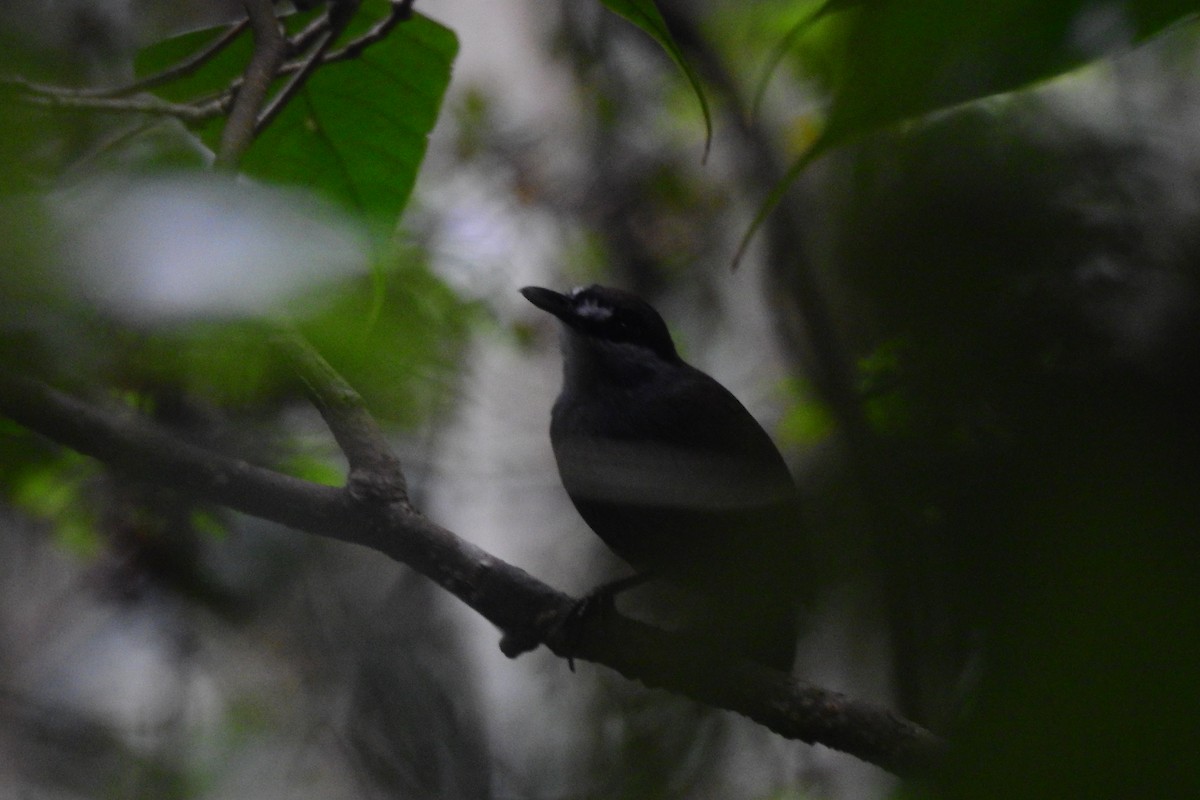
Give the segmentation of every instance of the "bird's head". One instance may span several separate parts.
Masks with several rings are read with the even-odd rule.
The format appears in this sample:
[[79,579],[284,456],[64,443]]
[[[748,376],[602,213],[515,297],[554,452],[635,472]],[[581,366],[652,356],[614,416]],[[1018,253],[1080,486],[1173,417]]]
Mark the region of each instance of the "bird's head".
[[558,318],[566,328],[568,343],[567,353],[579,348],[604,356],[642,361],[654,359],[677,365],[680,361],[665,322],[654,308],[636,296],[623,290],[592,284],[563,293],[540,287],[525,287],[519,291],[534,305]]

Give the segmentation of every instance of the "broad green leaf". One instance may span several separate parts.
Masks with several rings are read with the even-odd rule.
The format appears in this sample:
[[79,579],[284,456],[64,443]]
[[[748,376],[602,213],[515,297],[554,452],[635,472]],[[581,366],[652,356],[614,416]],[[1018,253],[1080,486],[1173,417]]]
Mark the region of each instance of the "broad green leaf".
[[[449,80],[458,45],[454,32],[416,13],[355,58],[319,67],[294,99],[252,145],[240,165],[245,173],[272,182],[289,183],[313,188],[389,228],[404,207],[410,195]],[[163,97],[180,103],[222,90],[245,69],[253,44],[250,36],[245,34],[197,72],[155,90]],[[209,31],[175,38],[148,48],[138,56],[138,74],[144,76],[172,66],[221,34]],[[338,45],[360,34],[389,7],[383,0],[367,0]],[[206,141],[215,149],[224,119],[220,119],[201,130]]]
[[391,226],[405,205],[413,187],[450,78],[452,64],[457,51],[457,40],[452,31],[425,17],[417,15],[397,26],[385,40],[370,47],[357,59],[322,67],[312,76],[301,93],[264,132],[248,152],[241,165],[247,173],[270,180],[312,186],[362,212],[369,219]]
[[989,3],[962,3],[957,0],[876,0],[861,3],[846,44],[846,67],[843,84],[836,88],[824,136],[827,148],[887,124],[1050,79],[1093,60],[1112,55],[1161,31],[1166,26],[1200,8],[1196,0],[1143,0],[1099,4],[1088,0],[1012,0]]
[[704,159],[706,159],[711,145],[712,133],[712,119],[709,105],[698,75],[684,56],[683,52],[675,40],[661,14],[652,0],[602,0],[603,4],[610,10],[628,20],[651,36],[665,51],[676,64],[690,83],[699,103],[705,123],[706,133],[704,152]]

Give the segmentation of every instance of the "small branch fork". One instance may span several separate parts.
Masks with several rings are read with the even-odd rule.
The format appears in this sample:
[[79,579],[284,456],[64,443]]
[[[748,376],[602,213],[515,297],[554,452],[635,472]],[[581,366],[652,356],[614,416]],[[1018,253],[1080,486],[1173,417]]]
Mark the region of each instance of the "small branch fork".
[[401,465],[360,397],[297,333],[279,329],[272,338],[305,387],[351,465],[347,484],[340,488],[311,483],[189,444],[131,411],[102,408],[68,396],[35,379],[0,370],[0,415],[122,472],[190,493],[195,497],[310,533],[373,548],[429,577],[505,632],[506,652],[514,656],[540,641],[561,657],[588,660],[611,667],[626,677],[745,715],[784,736],[841,750],[896,774],[909,777],[929,774],[942,760],[947,746],[937,736],[888,710],[852,699],[755,664],[699,651],[687,639],[614,614],[588,615],[568,633],[562,625],[577,601],[428,520],[410,506]]
[[[283,35],[270,0],[244,0],[248,18],[230,26],[214,40],[176,64],[160,72],[121,86],[76,88],[46,85],[19,78],[0,78],[0,87],[12,90],[17,101],[47,109],[76,111],[81,110],[173,117],[187,125],[196,126],[228,114],[218,161],[226,165],[234,164],[256,134],[260,133],[299,91],[319,66],[358,58],[372,45],[384,39],[399,23],[411,17],[414,0],[391,0],[389,12],[361,35],[335,50],[331,48],[358,11],[359,0],[333,0],[325,11],[302,30],[287,38]],[[143,93],[195,73],[250,29],[254,37],[254,51],[245,72],[220,90],[186,102],[171,102]],[[288,80],[273,97],[267,98],[273,82],[286,76]]]

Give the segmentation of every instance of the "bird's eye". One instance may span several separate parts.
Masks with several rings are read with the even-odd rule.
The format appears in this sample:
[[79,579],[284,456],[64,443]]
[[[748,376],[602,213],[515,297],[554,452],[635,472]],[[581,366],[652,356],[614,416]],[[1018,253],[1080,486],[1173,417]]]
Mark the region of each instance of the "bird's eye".
[[617,311],[608,322],[609,329],[615,334],[615,338],[626,340],[636,339],[640,328],[639,320],[631,314]]

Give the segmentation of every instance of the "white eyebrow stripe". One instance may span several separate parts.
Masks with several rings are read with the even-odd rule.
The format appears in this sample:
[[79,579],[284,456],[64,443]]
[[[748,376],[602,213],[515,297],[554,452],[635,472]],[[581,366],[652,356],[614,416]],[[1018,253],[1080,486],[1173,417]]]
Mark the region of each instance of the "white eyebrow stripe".
[[613,313],[612,309],[593,300],[585,300],[576,308],[576,313],[581,317],[598,320],[604,320],[610,318]]

